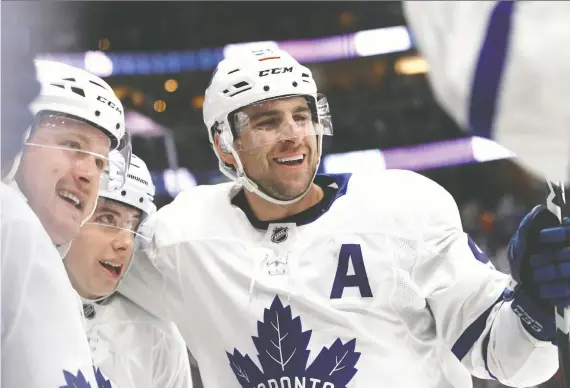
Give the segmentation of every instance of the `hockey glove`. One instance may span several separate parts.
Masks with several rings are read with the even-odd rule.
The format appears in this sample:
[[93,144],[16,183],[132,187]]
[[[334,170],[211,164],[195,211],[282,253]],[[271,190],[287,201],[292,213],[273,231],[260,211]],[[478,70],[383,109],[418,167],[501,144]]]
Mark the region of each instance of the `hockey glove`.
[[541,341],[554,341],[556,333],[554,311],[555,306],[565,307],[570,306],[570,219],[566,218],[561,226],[557,218],[544,205],[539,205],[526,215],[508,246],[508,258],[513,278],[518,282],[511,308],[520,318],[523,325],[530,334]]

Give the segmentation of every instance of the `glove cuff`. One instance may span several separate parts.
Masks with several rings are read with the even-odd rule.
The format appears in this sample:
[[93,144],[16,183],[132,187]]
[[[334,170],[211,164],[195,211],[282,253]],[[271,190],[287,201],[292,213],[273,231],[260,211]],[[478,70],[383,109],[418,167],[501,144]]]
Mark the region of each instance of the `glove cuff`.
[[522,324],[529,333],[538,340],[543,341],[548,341],[553,342],[556,337],[556,328],[555,323],[554,310],[550,314],[544,311],[544,309],[539,307],[523,289],[519,288],[516,292],[513,300],[511,304],[511,308],[516,315],[520,318]]

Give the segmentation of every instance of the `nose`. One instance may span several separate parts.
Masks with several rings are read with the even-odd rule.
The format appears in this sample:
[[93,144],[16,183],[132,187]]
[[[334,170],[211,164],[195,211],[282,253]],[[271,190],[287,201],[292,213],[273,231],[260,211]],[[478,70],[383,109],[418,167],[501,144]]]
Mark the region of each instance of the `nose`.
[[287,116],[283,126],[279,134],[279,141],[285,141],[289,143],[299,144],[302,140],[306,133],[306,129],[304,125],[299,123],[291,116]]
[[125,253],[132,252],[134,245],[134,235],[131,231],[124,229],[117,229],[117,233],[112,242],[113,249],[117,252]]
[[80,152],[76,152],[76,157],[74,161],[73,172],[75,178],[80,181],[84,183],[89,183],[91,182],[98,183],[103,171],[101,167],[103,164],[99,157],[92,155]]

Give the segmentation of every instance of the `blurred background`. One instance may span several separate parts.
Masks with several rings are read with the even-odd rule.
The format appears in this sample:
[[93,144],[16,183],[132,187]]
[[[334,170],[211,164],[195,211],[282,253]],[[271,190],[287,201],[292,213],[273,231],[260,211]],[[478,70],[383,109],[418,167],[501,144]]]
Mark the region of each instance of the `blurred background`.
[[[2,18],[18,18],[32,26],[33,44],[42,58],[60,61],[84,68],[106,79],[124,104],[128,129],[133,136],[134,152],[148,163],[157,189],[157,205],[164,206],[181,190],[199,184],[213,184],[227,180],[217,169],[217,161],[209,145],[201,111],[204,91],[216,64],[239,44],[264,41],[286,49],[298,60],[310,68],[322,92],[328,97],[333,117],[335,135],[321,165],[322,172],[346,172],[391,168],[411,169],[434,179],[453,195],[459,206],[465,229],[490,256],[499,270],[508,271],[504,251],[509,238],[524,215],[533,205],[544,201],[544,186],[511,161],[512,153],[492,141],[468,136],[436,104],[426,78],[429,65],[416,51],[413,37],[407,29],[400,2],[253,2],[2,2]],[[499,387],[496,383],[476,381],[477,388]],[[555,379],[541,387],[559,387]]]

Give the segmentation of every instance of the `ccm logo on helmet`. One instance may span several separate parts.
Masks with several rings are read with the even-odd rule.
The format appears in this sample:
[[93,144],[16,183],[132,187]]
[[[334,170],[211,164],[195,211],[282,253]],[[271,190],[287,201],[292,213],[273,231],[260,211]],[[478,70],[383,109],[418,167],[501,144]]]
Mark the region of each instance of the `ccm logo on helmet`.
[[110,108],[115,110],[116,111],[121,115],[123,114],[122,110],[118,107],[111,101],[107,100],[106,98],[102,96],[98,96],[97,99],[99,101],[103,103],[106,103]]
[[266,75],[273,74],[277,74],[293,72],[293,67],[280,67],[278,68],[274,68],[260,71],[259,73],[259,77],[268,76]]

